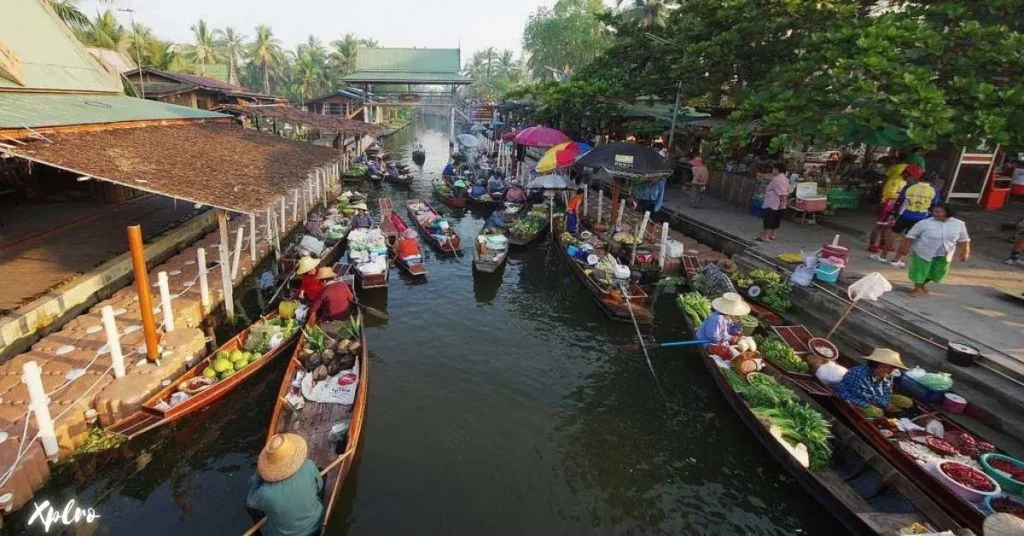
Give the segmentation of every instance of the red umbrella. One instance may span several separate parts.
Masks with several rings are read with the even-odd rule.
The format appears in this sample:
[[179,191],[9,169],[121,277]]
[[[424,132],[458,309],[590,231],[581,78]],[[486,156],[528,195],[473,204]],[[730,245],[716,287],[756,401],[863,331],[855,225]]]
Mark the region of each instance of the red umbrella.
[[537,147],[552,147],[556,145],[570,141],[569,137],[557,130],[548,127],[535,126],[526,129],[520,132],[515,138],[515,143],[523,145]]
[[515,138],[517,134],[517,132],[513,131],[506,133],[502,135],[502,141],[514,141]]

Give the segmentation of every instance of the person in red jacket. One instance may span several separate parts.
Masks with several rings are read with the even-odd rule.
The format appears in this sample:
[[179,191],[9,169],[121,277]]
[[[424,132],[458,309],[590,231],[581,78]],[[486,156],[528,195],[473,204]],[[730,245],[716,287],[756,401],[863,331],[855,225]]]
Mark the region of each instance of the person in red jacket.
[[354,295],[348,285],[342,281],[334,281],[325,286],[310,309],[310,314],[316,313],[316,318],[318,323],[348,319],[352,312],[354,304]]

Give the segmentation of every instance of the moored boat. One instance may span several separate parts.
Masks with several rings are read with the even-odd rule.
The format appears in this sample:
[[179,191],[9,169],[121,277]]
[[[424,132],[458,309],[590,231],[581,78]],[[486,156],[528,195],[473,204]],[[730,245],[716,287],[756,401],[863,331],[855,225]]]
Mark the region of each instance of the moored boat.
[[387,240],[381,228],[361,229],[350,230],[348,238],[348,257],[356,278],[363,290],[368,290],[388,287],[391,260],[388,254]]
[[449,223],[426,201],[422,199],[410,199],[405,202],[410,219],[425,236],[430,243],[441,252],[451,252],[457,255],[461,247],[461,240],[458,234],[451,229]]
[[450,186],[443,181],[434,180],[433,184],[434,192],[442,201],[447,206],[451,208],[466,208],[469,199],[464,195],[456,197],[453,192]]
[[204,409],[233,390],[258,371],[285,351],[302,327],[293,320],[283,322],[275,313],[264,317],[237,334],[170,384],[151,396],[143,403],[140,411],[108,427],[106,431],[130,439],[155,428],[169,424],[190,414]]
[[477,237],[473,250],[473,266],[476,271],[484,273],[493,273],[499,270],[507,260],[508,252],[508,239],[506,230],[486,222]]
[[426,154],[424,149],[422,145],[417,145],[412,152],[412,159],[415,164],[419,166],[423,166],[425,162]]
[[595,269],[589,265],[586,269],[576,257],[569,254],[569,246],[562,232],[564,228],[563,218],[559,216],[552,228],[556,247],[567,264],[605,314],[612,320],[624,322],[635,322],[639,324],[652,324],[654,319],[653,311],[646,303],[649,295],[636,283],[631,281],[616,285],[610,275],[600,279]]
[[547,204],[525,205],[518,210],[514,218],[509,225],[509,243],[514,246],[524,246],[529,245],[545,232],[549,226],[550,218],[548,213],[549,209]]
[[[425,278],[428,272],[421,249],[420,257],[411,259],[398,257],[397,246],[398,242],[404,233],[412,229],[395,213],[389,210],[389,223],[391,224],[386,226],[382,221],[382,228],[393,229],[393,233],[389,231],[389,235],[388,246],[394,259],[395,264],[399,266],[405,272],[412,276]],[[415,230],[411,230],[413,234],[417,234]]]

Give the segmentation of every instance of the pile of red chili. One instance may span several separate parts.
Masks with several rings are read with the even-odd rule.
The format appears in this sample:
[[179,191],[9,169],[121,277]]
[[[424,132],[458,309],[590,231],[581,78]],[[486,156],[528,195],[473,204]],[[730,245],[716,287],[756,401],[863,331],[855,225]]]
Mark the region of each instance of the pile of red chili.
[[1024,482],[1024,468],[1021,467],[1006,460],[1000,459],[988,459],[988,464],[993,468],[1001,471],[1010,475],[1010,478],[1017,481]]
[[1009,498],[1004,497],[1002,498],[995,499],[990,502],[992,507],[996,512],[1003,513],[1008,513],[1024,519],[1024,505]]
[[957,431],[951,431],[946,433],[945,438],[948,442],[955,446],[960,453],[969,457],[976,458],[982,454],[996,451],[994,446],[986,442],[978,440],[969,433]]
[[958,454],[959,452],[957,448],[948,442],[936,436],[926,436],[925,439],[927,446],[937,453],[943,455],[950,456]]
[[941,467],[942,472],[957,482],[976,491],[987,492],[995,491],[996,487],[985,475],[978,471],[963,464],[952,462],[946,462]]

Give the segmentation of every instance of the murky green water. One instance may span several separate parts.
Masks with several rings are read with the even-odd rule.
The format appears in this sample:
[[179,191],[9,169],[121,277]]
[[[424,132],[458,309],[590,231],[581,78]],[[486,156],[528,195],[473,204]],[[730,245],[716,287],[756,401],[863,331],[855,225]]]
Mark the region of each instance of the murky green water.
[[[388,323],[370,328],[370,394],[363,450],[345,486],[331,535],[403,534],[839,534],[843,530],[765,452],[724,401],[701,364],[682,350],[660,351],[652,356],[660,390],[639,351],[627,347],[635,340],[632,326],[609,323],[545,241],[514,252],[502,273],[474,277],[469,259],[429,257],[429,281],[420,285],[394,273],[389,291],[363,300],[391,314]],[[72,497],[101,514],[95,534],[239,534],[250,525],[243,503],[285,364],[282,360],[202,414],[142,437],[118,450],[82,459],[61,472],[36,498],[62,504]],[[402,154],[416,138],[428,149],[425,172],[410,188],[385,185],[374,194],[388,195],[404,217],[403,201],[411,196],[430,197],[430,178],[438,176],[448,150],[445,130],[408,129],[388,140],[393,152]],[[678,340],[683,329],[671,298],[658,302],[655,335],[661,340]],[[464,239],[475,235],[484,222],[472,214],[453,214],[452,219]],[[32,504],[4,521],[7,533],[39,534],[39,528],[24,530]]]

